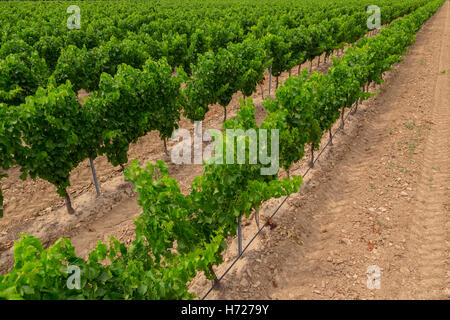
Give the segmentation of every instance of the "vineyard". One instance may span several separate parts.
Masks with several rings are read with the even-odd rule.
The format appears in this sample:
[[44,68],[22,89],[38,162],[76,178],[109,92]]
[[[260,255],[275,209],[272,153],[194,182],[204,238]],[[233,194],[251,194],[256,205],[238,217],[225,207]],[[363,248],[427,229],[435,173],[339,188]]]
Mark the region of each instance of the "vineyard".
[[[289,173],[292,166],[307,156],[314,165],[314,154],[325,134],[332,138],[331,130],[337,121],[343,128],[346,111],[357,112],[358,105],[375,94],[369,91],[369,85],[382,83],[384,73],[392,69],[415,41],[415,34],[445,1],[441,0],[319,1],[269,0],[193,1],[134,1],[74,2],[80,9],[80,28],[67,28],[68,2],[9,2],[0,4],[0,180],[12,167],[20,167],[22,178],[43,179],[53,184],[64,199],[68,214],[76,214],[68,191],[71,172],[85,160],[105,156],[112,166],[120,166],[138,194],[142,212],[135,222],[136,239],[128,245],[112,237],[107,243],[99,242],[87,259],[78,257],[69,239],[60,239],[47,248],[35,237],[25,234],[14,245],[14,268],[0,277],[0,299],[193,299],[187,285],[201,272],[209,279],[218,281],[213,268],[222,264],[228,238],[235,236],[241,219],[257,212],[265,201],[296,193],[302,186],[302,177]],[[161,161],[141,167],[136,159],[127,167],[129,146],[152,131],[157,131],[168,153],[166,142],[179,127],[182,116],[192,122],[203,120],[213,104],[223,106],[223,128],[246,131],[253,129],[279,130],[279,164],[288,174],[282,179],[280,174],[260,175],[263,164],[218,164],[204,162],[202,174],[195,179],[188,194],[181,192],[179,182],[170,176],[167,162]],[[267,115],[259,126],[255,118],[255,106],[251,97],[264,83],[266,71],[277,80],[272,94],[264,99],[263,106]],[[368,30],[368,7],[375,4],[380,8],[382,29]],[[81,271],[81,285],[74,289],[67,288],[68,266],[77,266]],[[326,74],[312,71],[312,60],[322,57],[333,62]],[[236,118],[227,117],[227,108],[236,92],[243,96]],[[278,79],[282,73],[298,66],[297,72],[280,85]],[[221,141],[224,150],[235,147],[233,138]],[[248,157],[252,140],[246,136],[245,152]],[[257,151],[269,153],[275,147],[272,140],[265,149]],[[90,94],[80,103],[79,94],[82,90]],[[302,70],[299,66],[309,61],[310,67]],[[256,139],[260,147],[262,138],[258,132]],[[0,216],[9,215],[1,206]],[[214,154],[215,158],[225,158],[225,154]],[[0,204],[4,200],[0,189]]]

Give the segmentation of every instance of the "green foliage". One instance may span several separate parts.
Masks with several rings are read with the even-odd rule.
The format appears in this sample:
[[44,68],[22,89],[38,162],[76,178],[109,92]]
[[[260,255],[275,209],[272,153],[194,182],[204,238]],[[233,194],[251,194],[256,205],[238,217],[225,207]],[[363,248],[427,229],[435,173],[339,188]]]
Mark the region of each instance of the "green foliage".
[[275,34],[269,34],[262,39],[263,44],[266,51],[268,55],[272,59],[272,76],[278,77],[289,66],[289,62],[291,58],[290,44],[287,39]]
[[18,56],[22,59],[24,59],[31,55],[32,51],[33,53],[33,48],[24,41],[22,40],[15,39],[7,41],[1,45],[0,52],[0,59],[4,59],[10,55],[11,54],[18,54]]
[[[197,271],[205,267],[213,258],[214,254],[221,242],[220,237],[213,238],[211,242],[192,251],[185,255],[177,255],[170,259],[159,262],[152,258],[152,251],[140,235],[127,247],[112,237],[109,241],[109,245],[99,242],[96,247],[90,254],[88,261],[77,257],[69,239],[58,239],[49,249],[44,249],[39,239],[23,234],[21,240],[15,243],[14,248],[15,265],[12,271],[0,277],[0,299],[68,299],[72,300],[115,299],[188,299],[193,297],[187,290],[186,283],[193,279]],[[80,268],[80,288],[69,289],[68,285],[71,281],[68,266],[74,266]]]
[[[138,138],[153,130],[158,130],[162,138],[170,137],[172,133],[177,127],[180,116],[181,99],[180,92],[180,78],[171,76],[171,68],[165,60],[155,62],[149,59],[144,66],[142,71],[124,64],[120,65],[114,77],[106,73],[102,74],[99,86],[99,91],[94,93],[86,102],[86,113],[92,112],[95,134],[90,138],[94,140],[96,135],[102,142],[99,148],[99,154],[105,154],[110,162],[114,165],[124,164],[128,161],[127,152],[131,142],[136,142]],[[101,119],[110,119],[107,122]]]
[[42,58],[44,58],[49,69],[49,70],[54,71],[55,68],[63,47],[63,41],[60,37],[52,36],[42,36],[34,45],[34,47]]
[[34,94],[34,93],[39,86],[43,85],[48,73],[45,61],[38,56],[37,52],[33,52],[29,53],[11,53],[4,59],[0,60],[0,103],[6,103],[12,105],[17,105],[23,102],[27,96]]
[[241,43],[235,44],[230,44],[227,48],[233,58],[233,63],[235,72],[234,77],[234,88],[236,91],[240,90],[246,97],[250,96],[254,93],[259,82],[264,76],[264,72],[269,66],[271,61],[268,61],[262,44],[254,39],[248,38]]
[[81,109],[71,85],[67,83],[58,87],[51,85],[46,89],[39,88],[34,96],[28,97],[25,103],[20,107],[17,125],[22,134],[21,138],[24,143],[22,156],[17,161],[25,178],[28,173],[32,179],[39,177],[48,181],[55,185],[58,193],[62,196],[66,195],[66,188],[70,185],[69,180],[70,173],[85,157],[82,134],[86,129],[82,120]]
[[135,68],[140,68],[148,58],[148,54],[145,50],[145,46],[143,44],[133,40],[119,40],[114,37],[104,45],[99,48],[98,57],[97,55],[99,72],[105,72],[111,75],[115,74],[119,65],[124,63]]
[[300,26],[297,28],[286,30],[285,38],[291,41],[290,51],[291,49],[291,63],[288,64],[288,70],[297,65],[300,65],[304,63],[307,57],[306,56],[308,51],[312,46],[312,41],[311,36],[308,30],[305,26]]
[[99,55],[98,51],[89,51],[86,47],[80,48],[70,45],[63,49],[62,49],[60,57],[59,57],[54,71],[53,76],[58,84],[62,84],[69,80],[73,85],[73,87],[76,92],[81,89],[92,90],[97,88],[100,74],[98,70],[97,60]]
[[294,77],[288,78],[284,85],[276,91],[276,102],[270,102],[270,100],[266,100],[265,105],[269,113],[276,112],[281,109],[281,114],[286,124],[286,132],[281,134],[280,143],[280,163],[283,168],[288,169],[292,163],[296,162],[302,158],[304,154],[304,146],[308,143],[316,143],[320,141],[321,133],[319,122],[316,116],[317,100],[322,98],[314,95],[313,87],[316,83],[307,81],[307,76],[308,72],[305,68],[299,77]]
[[16,158],[20,158],[22,154],[21,132],[17,125],[17,116],[18,108],[14,106],[9,106],[5,104],[0,104],[0,180],[0,218],[3,214],[3,197],[1,187],[1,179],[8,176],[1,171],[3,170],[7,170],[15,164]]

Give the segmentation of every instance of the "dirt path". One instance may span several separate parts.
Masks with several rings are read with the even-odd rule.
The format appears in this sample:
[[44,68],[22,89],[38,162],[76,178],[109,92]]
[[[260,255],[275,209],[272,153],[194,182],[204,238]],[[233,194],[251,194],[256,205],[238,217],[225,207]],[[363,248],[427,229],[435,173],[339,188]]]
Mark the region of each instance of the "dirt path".
[[[450,299],[450,46],[450,3],[447,2],[419,31],[416,42],[405,56],[405,60],[386,76],[386,82],[377,89],[381,91],[376,97],[364,103],[355,115],[350,117],[344,133],[338,135],[334,146],[324,154],[298,194],[293,195],[275,218],[277,227],[255,241],[243,258],[225,278],[220,288],[211,292],[209,299]],[[369,266],[379,270],[381,288],[370,290],[367,285]],[[211,284],[200,278],[194,282],[192,290],[202,296]],[[219,267],[219,275],[228,266],[232,257],[228,257],[225,264]],[[264,215],[273,212],[275,202],[264,209]],[[248,240],[252,234],[245,234],[244,240]],[[299,166],[299,170],[304,170],[306,166]]]
[[[439,74],[434,80],[434,102],[431,112],[432,129],[428,135],[423,157],[421,161],[422,167],[416,197],[415,209],[412,214],[408,252],[410,256],[410,262],[414,267],[414,271],[417,276],[418,281],[413,284],[411,293],[421,298],[442,298],[442,290],[447,290],[446,294],[450,298],[450,147],[450,3],[447,2],[438,22],[440,30],[434,32],[441,40],[434,40],[433,45],[438,49],[433,57],[433,65],[436,66],[438,72],[447,70],[446,74]],[[403,296],[408,296],[408,292],[402,292]]]

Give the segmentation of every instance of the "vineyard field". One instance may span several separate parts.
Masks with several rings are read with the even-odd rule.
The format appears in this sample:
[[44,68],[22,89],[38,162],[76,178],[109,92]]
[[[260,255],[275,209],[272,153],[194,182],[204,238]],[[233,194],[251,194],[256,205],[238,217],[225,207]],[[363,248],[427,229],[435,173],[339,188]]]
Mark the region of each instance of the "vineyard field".
[[[439,139],[446,129],[450,69],[448,53],[449,2],[444,0],[314,1],[310,0],[128,1],[1,2],[0,10],[0,299],[197,299],[297,299],[292,292],[309,299],[328,298],[441,298],[450,293],[444,275],[448,218],[448,139]],[[420,279],[410,294],[398,290],[398,273],[387,273],[393,284],[376,294],[348,288],[333,268],[311,292],[303,288],[306,280],[316,284],[316,275],[307,271],[320,255],[324,265],[341,265],[345,251],[331,243],[329,251],[317,246],[328,239],[351,247],[362,242],[377,262],[389,270],[394,258],[376,259],[386,245],[424,255],[424,261],[407,270]],[[214,137],[215,159],[226,159],[226,163],[195,162],[195,147],[188,163],[174,163],[174,153],[180,146],[173,135],[184,130],[194,138],[200,121],[204,132],[214,128],[224,140]],[[251,161],[251,154],[272,154],[271,162],[240,163],[239,152],[227,153],[236,148],[232,132],[244,132],[244,161]],[[369,230],[361,219],[350,227],[340,212],[359,208],[374,221]],[[390,222],[383,215],[405,211],[398,206],[404,198],[415,208],[409,219]],[[345,258],[343,274],[362,283],[353,265],[363,254],[357,249],[354,256]],[[400,107],[394,102],[408,94],[407,105],[430,105],[430,111]],[[295,266],[292,241],[308,259],[300,266]],[[400,221],[408,226],[407,239],[390,238],[395,228],[402,228]],[[270,256],[276,252],[293,258],[273,267]],[[245,247],[249,243],[230,276],[227,269],[242,249],[241,230]],[[81,273],[75,289],[68,285],[73,267]],[[390,127],[369,127],[367,122],[379,123],[384,112]],[[392,124],[404,120],[403,129],[418,136],[407,137]],[[355,197],[369,174],[368,190]],[[376,173],[371,169],[387,162],[388,170]],[[277,133],[277,140],[266,140],[265,131]],[[421,212],[430,211],[423,230]],[[371,152],[383,144],[392,151]],[[428,258],[431,242],[440,244]],[[367,166],[357,159],[367,153]],[[387,177],[403,187],[398,192]],[[338,294],[327,291],[330,280]],[[355,173],[351,173],[351,159],[355,159]],[[320,223],[314,223],[313,212],[317,212]],[[421,33],[430,32],[428,43]],[[431,274],[425,264],[435,265]],[[281,276],[268,276],[275,269]],[[408,163],[400,165],[404,153]],[[383,177],[379,187],[375,177]],[[395,78],[398,71],[405,79]]]

